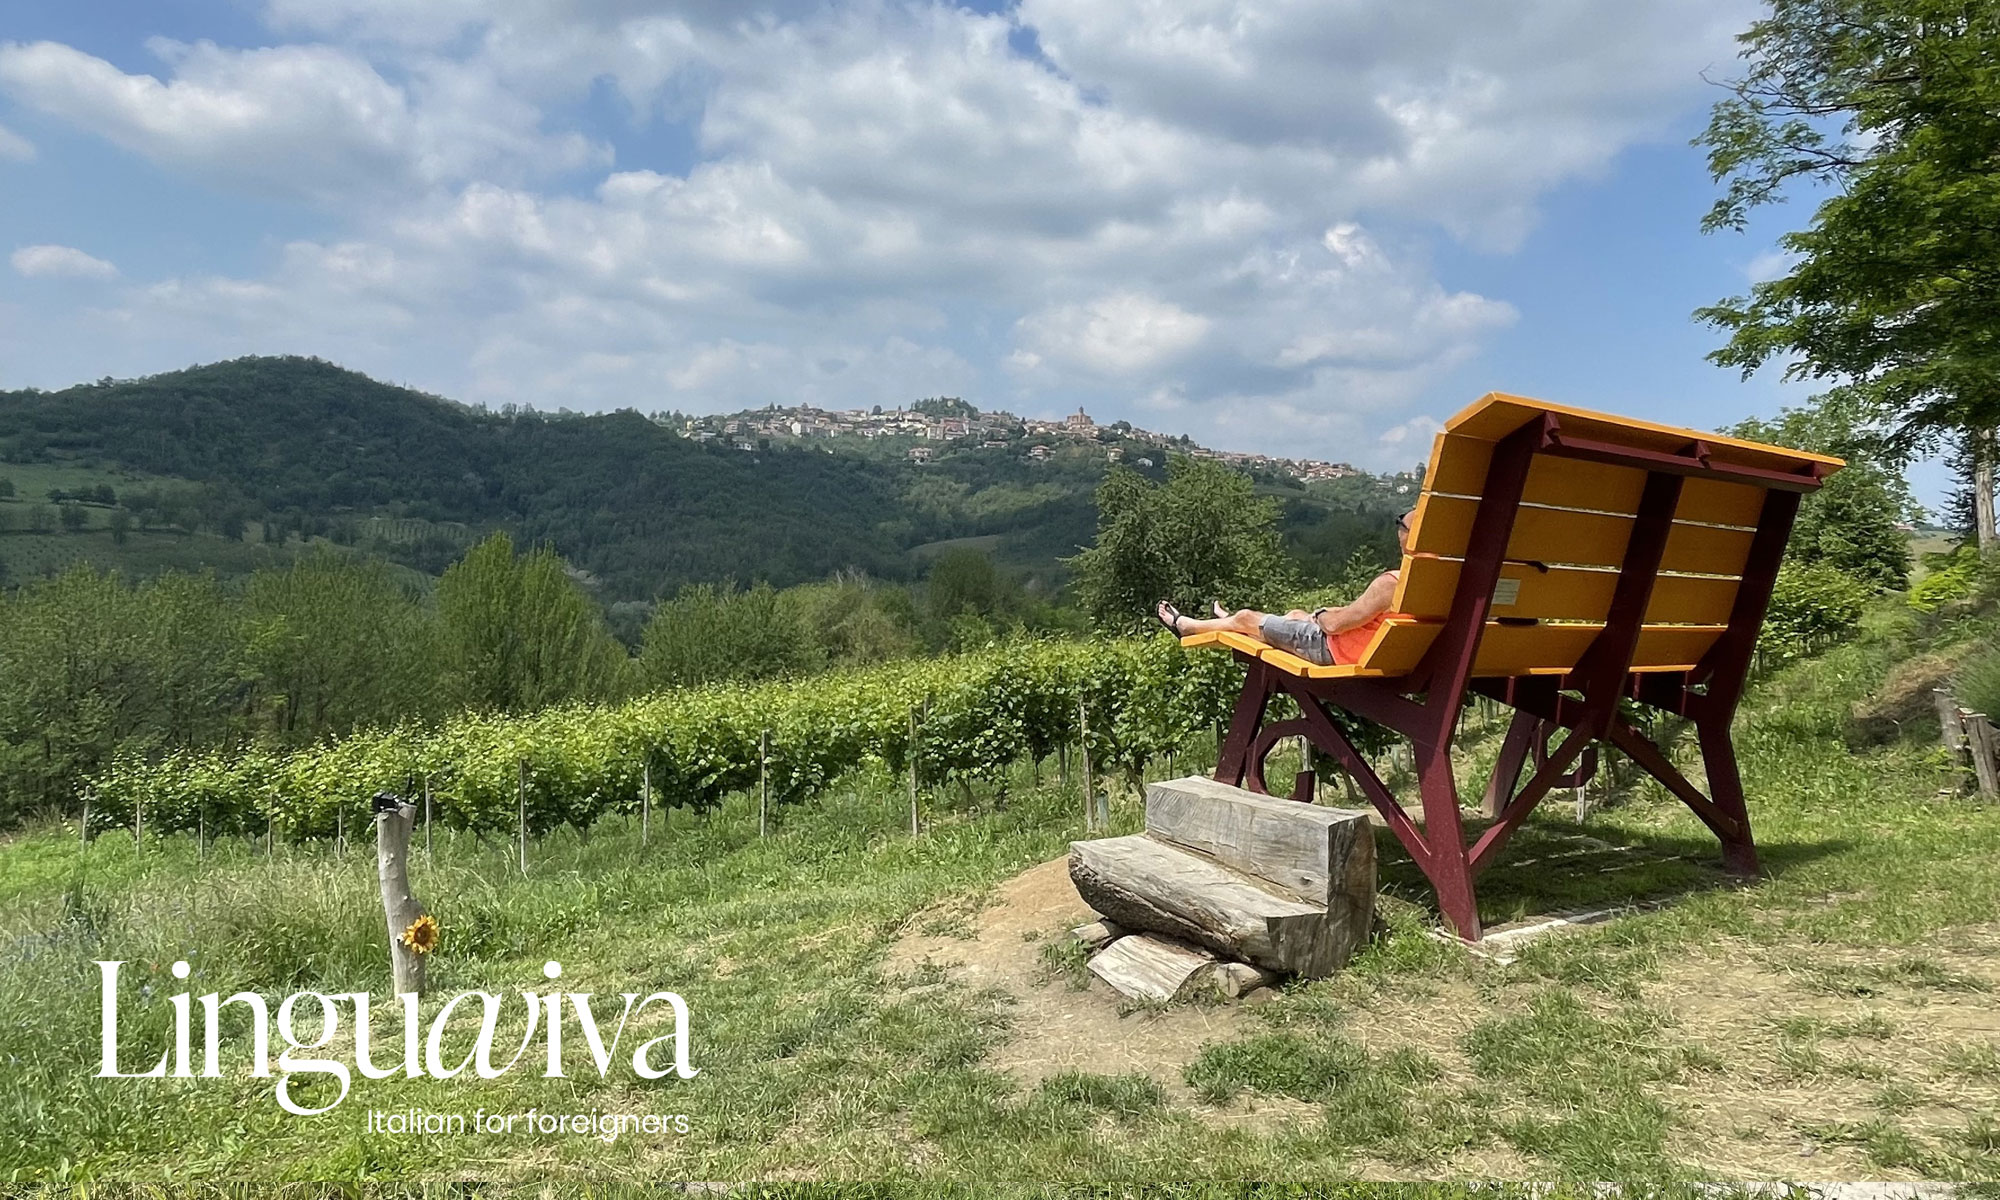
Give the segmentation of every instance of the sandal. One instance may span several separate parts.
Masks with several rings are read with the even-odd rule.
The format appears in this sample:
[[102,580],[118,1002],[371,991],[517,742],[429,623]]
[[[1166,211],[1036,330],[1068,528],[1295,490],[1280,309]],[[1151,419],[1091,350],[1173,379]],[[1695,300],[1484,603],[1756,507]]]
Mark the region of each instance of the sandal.
[[1180,623],[1187,618],[1170,603],[1163,598],[1156,607],[1154,615],[1159,622],[1177,637],[1186,637],[1180,627]]

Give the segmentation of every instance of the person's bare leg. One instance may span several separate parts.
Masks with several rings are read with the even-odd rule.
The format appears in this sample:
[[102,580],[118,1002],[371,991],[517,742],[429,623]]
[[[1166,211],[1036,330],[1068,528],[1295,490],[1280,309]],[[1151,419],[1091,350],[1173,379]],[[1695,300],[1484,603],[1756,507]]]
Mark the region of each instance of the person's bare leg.
[[1184,636],[1207,632],[1227,631],[1258,637],[1265,614],[1249,609],[1241,609],[1222,617],[1207,619],[1180,615],[1178,620],[1174,620],[1175,610],[1163,600],[1155,611],[1161,622]]

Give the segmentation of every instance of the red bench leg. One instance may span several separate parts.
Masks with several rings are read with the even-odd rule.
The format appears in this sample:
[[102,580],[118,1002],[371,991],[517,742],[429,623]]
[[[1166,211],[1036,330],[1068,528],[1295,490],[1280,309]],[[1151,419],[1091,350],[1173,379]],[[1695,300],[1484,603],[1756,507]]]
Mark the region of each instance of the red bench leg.
[[1708,716],[1696,722],[1712,805],[1735,822],[1735,832],[1717,831],[1721,840],[1724,866],[1731,873],[1754,876],[1761,872],[1754,842],[1728,717]]
[[1424,839],[1430,851],[1429,861],[1422,865],[1435,888],[1441,913],[1448,927],[1458,936],[1472,942],[1481,937],[1468,852],[1464,844],[1457,792],[1447,743],[1444,747],[1414,746],[1425,818]]

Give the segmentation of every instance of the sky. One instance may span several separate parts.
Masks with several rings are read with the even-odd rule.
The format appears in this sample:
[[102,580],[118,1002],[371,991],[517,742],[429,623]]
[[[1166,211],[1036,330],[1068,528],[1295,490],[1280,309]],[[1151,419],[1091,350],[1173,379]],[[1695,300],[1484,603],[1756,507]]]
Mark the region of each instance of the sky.
[[[1763,209],[1745,234],[1702,235],[1698,222],[1717,193],[1693,138],[1737,66],[1735,37],[1759,11],[1748,0],[1024,0],[976,5],[801,0],[10,0],[0,33],[0,388],[131,377],[246,354],[308,354],[462,401],[714,413],[767,403],[889,407],[940,394],[1033,416],[1086,410],[1216,446],[1405,469],[1422,459],[1441,420],[1491,389],[1709,429],[1807,399],[1769,371],[1746,381],[1703,360],[1722,340],[1689,314],[1785,269],[1775,240],[1810,217],[1809,203]],[[1913,480],[1928,501],[1946,482],[1927,468]]]

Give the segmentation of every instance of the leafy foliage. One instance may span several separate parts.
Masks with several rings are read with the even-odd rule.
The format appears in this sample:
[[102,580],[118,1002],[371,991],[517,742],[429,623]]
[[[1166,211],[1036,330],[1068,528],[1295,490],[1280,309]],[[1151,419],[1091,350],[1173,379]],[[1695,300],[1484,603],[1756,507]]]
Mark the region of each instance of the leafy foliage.
[[517,558],[511,538],[502,532],[487,539],[445,572],[436,589],[441,647],[440,664],[451,682],[451,693],[464,705],[480,710],[525,711],[573,698],[604,698],[620,688],[626,654],[605,627],[601,611],[567,575],[563,561],[546,545]]
[[[1021,757],[1038,761],[1076,739],[1081,701],[1092,760],[1135,780],[1150,761],[1227,719],[1241,676],[1228,655],[1185,652],[1165,635],[1141,640],[1044,642],[967,655],[827,674],[806,685],[723,683],[665,692],[613,706],[567,704],[525,715],[467,712],[431,729],[408,723],[288,752],[173,749],[156,756],[127,752],[93,777],[102,820],[130,822],[142,809],[148,828],[258,831],[274,820],[299,835],[330,834],[339,816],[357,828],[374,793],[428,777],[439,819],[466,829],[512,829],[524,798],[531,830],[586,824],[605,812],[636,812],[648,777],[656,806],[704,809],[756,783],[766,762],[774,801],[801,802],[871,762],[900,773],[912,765],[925,783],[996,778]],[[759,760],[760,735],[769,730],[768,760]]]
[[1775,420],[1745,420],[1730,430],[1735,436],[1846,458],[1847,465],[1804,499],[1787,548],[1787,560],[1799,563],[1825,563],[1879,588],[1900,589],[1908,583],[1909,547],[1899,523],[1918,509],[1905,480],[1878,441],[1861,430],[1851,405],[1832,400],[1785,410]]
[[1787,563],[1780,570],[1772,599],[1759,635],[1759,648],[1782,655],[1817,650],[1857,630],[1872,590],[1858,578],[1827,563]]
[[1710,172],[1727,187],[1705,220],[1705,228],[1743,228],[1750,208],[1782,198],[1796,181],[1831,188],[1806,230],[1787,234],[1780,244],[1799,259],[1787,274],[1696,314],[1731,335],[1712,360],[1750,372],[1775,357],[1787,358],[1786,376],[1833,381],[1831,394],[1893,424],[1901,447],[1933,442],[1939,435],[2000,426],[1994,364],[1995,330],[2000,328],[2000,170],[2000,6],[1956,0],[1772,0],[1770,14],[1741,37],[1749,69],[1717,106],[1697,144],[1708,147]]
[[1249,479],[1211,461],[1176,455],[1169,464],[1167,483],[1158,486],[1132,469],[1114,468],[1098,491],[1099,523],[1096,544],[1072,559],[1085,609],[1100,626],[1113,629],[1141,628],[1151,621],[1154,602],[1166,597],[1184,609],[1199,611],[1206,600],[1220,598],[1235,606],[1269,607],[1294,587],[1294,571],[1282,552],[1276,530],[1277,504],[1256,496]]

